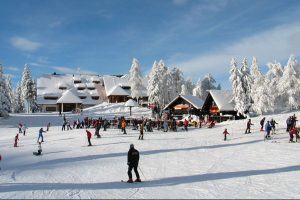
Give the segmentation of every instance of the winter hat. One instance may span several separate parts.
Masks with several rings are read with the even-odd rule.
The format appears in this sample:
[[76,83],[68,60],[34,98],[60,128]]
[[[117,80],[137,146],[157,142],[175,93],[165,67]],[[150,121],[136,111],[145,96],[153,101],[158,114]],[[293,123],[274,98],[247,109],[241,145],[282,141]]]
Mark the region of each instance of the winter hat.
[[130,144],[130,149],[133,148],[134,148],[134,144]]

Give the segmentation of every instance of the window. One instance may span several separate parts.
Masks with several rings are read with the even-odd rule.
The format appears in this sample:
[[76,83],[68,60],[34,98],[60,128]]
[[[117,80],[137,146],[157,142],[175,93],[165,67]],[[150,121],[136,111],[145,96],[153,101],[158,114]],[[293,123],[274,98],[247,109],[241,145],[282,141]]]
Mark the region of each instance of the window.
[[101,82],[97,80],[95,80],[91,82],[94,82],[92,83],[98,84]]
[[84,90],[86,88],[84,87],[78,87],[77,90]]
[[130,86],[120,86],[124,89],[128,89],[127,90],[131,88]]
[[44,99],[47,100],[57,100],[58,98],[59,97],[49,96],[44,96]]
[[99,98],[99,96],[92,96],[91,98],[94,100],[98,100]]
[[88,87],[89,90],[95,90],[95,87]]
[[81,83],[81,80],[74,80],[74,84],[79,83]]
[[86,96],[79,96],[80,99],[86,99]]
[[66,86],[60,86],[59,89],[64,90],[68,89],[67,88]]

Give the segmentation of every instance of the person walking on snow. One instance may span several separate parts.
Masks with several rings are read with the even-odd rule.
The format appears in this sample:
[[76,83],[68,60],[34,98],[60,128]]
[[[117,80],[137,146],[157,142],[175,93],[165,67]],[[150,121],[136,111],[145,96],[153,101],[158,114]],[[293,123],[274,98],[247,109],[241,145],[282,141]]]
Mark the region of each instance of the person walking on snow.
[[270,132],[272,128],[272,127],[269,121],[268,120],[265,126],[265,128],[266,134],[265,139],[269,139],[270,137]]
[[40,128],[38,137],[37,141],[38,143],[40,138],[41,138],[41,142],[44,142],[43,137],[43,132],[47,132],[42,129],[44,128]]
[[46,131],[49,131],[50,125],[50,121],[47,125],[47,127]]
[[14,147],[17,147],[17,143],[19,139],[19,134],[16,134],[15,138]]
[[185,119],[184,122],[184,127],[185,131],[188,131],[188,124],[189,124],[187,119]]
[[133,183],[132,176],[132,170],[133,168],[136,176],[136,178],[135,182],[141,182],[141,180],[138,172],[139,156],[139,151],[135,149],[133,144],[130,144],[130,148],[128,152],[127,160],[128,170],[128,174],[129,178],[127,182],[129,183]]
[[270,124],[272,128],[272,135],[275,134],[276,126],[276,124],[279,124],[273,119],[272,118]]
[[139,128],[140,134],[138,139],[141,140],[139,139],[143,140],[144,130],[144,124],[142,121],[139,126]]
[[121,127],[123,132],[123,134],[127,134],[126,131],[126,122],[124,118],[121,123]]
[[90,131],[86,130],[88,142],[90,144],[87,146],[92,146],[91,141],[92,133]]
[[229,131],[228,133],[227,129],[226,127],[223,133],[224,135],[224,141],[228,140],[227,139],[227,135],[229,135]]
[[26,126],[24,123],[22,127],[23,133],[24,137],[25,136],[27,127]]
[[251,133],[250,129],[251,131],[251,125],[255,125],[251,123],[251,119],[249,119],[247,123],[247,127],[245,133],[246,134]]
[[264,131],[263,130],[265,119],[265,118],[264,116],[260,122],[261,127],[260,131]]
[[20,122],[18,126],[19,132],[20,133],[22,133],[22,124]]

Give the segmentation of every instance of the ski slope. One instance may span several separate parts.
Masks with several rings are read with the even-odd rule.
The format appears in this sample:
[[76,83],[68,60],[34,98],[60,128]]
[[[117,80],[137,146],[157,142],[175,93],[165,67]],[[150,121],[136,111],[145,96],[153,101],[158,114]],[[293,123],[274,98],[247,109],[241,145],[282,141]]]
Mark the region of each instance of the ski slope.
[[[61,132],[62,117],[54,113],[48,114],[13,115],[7,119],[0,119],[0,152],[2,156],[0,176],[0,199],[7,199],[83,199],[96,199],[109,198],[128,199],[187,198],[265,198],[269,199],[280,198],[300,198],[299,180],[300,176],[300,143],[288,143],[289,137],[285,130],[285,120],[291,113],[270,116],[266,116],[267,120],[273,117],[279,123],[277,133],[272,141],[263,142],[263,132],[259,131],[260,127],[259,122],[261,117],[251,119],[254,124],[251,134],[244,135],[247,120],[231,121],[218,124],[212,129],[204,127],[202,129],[190,127],[188,133],[180,129],[176,132],[163,132],[155,130],[150,133],[145,131],[144,140],[138,140],[138,134],[136,130],[127,129],[127,135],[122,134],[118,129],[109,129],[105,133],[102,128],[100,132],[102,138],[93,137],[91,141],[94,146],[88,147],[85,130],[79,129]],[[132,142],[140,152],[140,175],[143,182],[131,184],[120,182],[128,179],[127,172],[127,152]],[[82,116],[89,115],[100,115],[109,117],[121,114],[128,116],[127,110],[120,107],[109,105],[91,109],[85,110]],[[37,138],[39,127],[45,127],[49,121],[53,125],[48,132],[44,133],[44,139],[42,156],[33,156],[32,152],[37,150]],[[18,122],[26,122],[28,128],[26,136],[20,135],[19,147],[13,148],[14,137],[18,131],[17,126]],[[149,116],[150,112],[143,109],[136,108],[132,111],[134,116]],[[230,141],[223,141],[223,133],[224,127],[228,129]],[[78,117],[74,114],[66,114],[67,118],[72,120]],[[296,112],[296,116],[300,117],[300,112]],[[111,110],[107,106],[112,106]]]

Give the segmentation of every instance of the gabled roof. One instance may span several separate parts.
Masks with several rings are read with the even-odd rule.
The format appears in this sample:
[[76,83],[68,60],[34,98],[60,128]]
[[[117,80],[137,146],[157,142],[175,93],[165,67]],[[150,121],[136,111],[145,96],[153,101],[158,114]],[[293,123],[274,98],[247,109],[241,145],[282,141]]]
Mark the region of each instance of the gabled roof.
[[67,91],[63,93],[61,97],[57,100],[57,103],[82,103],[81,99],[77,96],[70,90],[67,90]]
[[204,103],[204,101],[198,97],[197,96],[187,95],[180,95],[178,96],[174,99],[166,106],[165,105],[164,110],[166,109],[173,103],[178,99],[181,98],[188,102],[192,105],[197,109],[202,109],[202,107]]
[[129,96],[129,93],[124,90],[121,86],[117,85],[113,87],[107,94],[107,96]]
[[211,95],[213,99],[218,107],[220,111],[233,111],[234,109],[234,103],[231,102],[232,96],[232,91],[230,90],[209,90],[209,92]]

